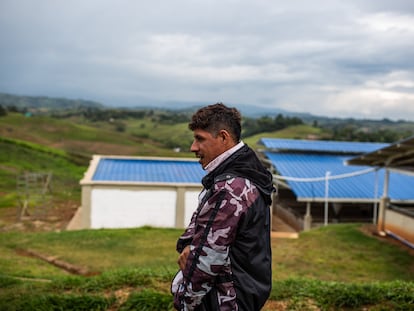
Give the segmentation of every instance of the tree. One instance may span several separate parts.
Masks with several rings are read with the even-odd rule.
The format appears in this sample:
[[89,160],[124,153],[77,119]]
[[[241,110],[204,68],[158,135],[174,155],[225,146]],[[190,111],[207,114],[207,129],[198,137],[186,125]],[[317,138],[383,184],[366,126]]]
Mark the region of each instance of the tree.
[[6,116],[7,115],[7,111],[1,104],[0,106],[0,116]]

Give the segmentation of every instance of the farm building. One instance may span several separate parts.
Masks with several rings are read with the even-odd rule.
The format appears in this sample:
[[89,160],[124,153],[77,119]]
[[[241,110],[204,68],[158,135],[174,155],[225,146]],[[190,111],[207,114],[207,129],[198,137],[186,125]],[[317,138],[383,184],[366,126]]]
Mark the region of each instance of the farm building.
[[[287,139],[274,139],[264,138],[259,142],[266,148],[262,152],[264,159],[268,164],[274,174],[274,180],[279,186],[279,193],[274,206],[273,214],[278,216],[298,231],[309,229],[314,226],[336,222],[376,222],[378,218],[378,207],[381,194],[387,174],[384,169],[367,165],[363,166],[348,165],[347,161],[355,157],[390,146],[387,144],[352,142],[299,140]],[[401,206],[414,204],[414,176],[409,176],[398,171],[394,171],[389,174],[389,195],[390,201]]]
[[[385,170],[380,168],[368,166],[355,166],[347,165],[347,160],[389,146],[388,144],[353,142],[325,141],[296,140],[292,139],[275,139],[263,138],[260,142],[265,148],[262,153],[274,174],[274,180],[279,186],[279,194],[273,212],[299,231],[309,229],[313,225],[327,224],[334,222],[357,222],[371,220],[376,223],[381,191],[384,186]],[[391,201],[397,204],[414,204],[414,177],[395,171],[390,174],[389,197]]]
[[[392,236],[414,248],[414,204],[400,206],[397,202],[393,202],[389,192],[391,181],[390,171],[396,171],[414,177],[414,136],[386,147],[348,160],[347,163],[351,165],[367,165],[375,167],[382,167],[385,171],[385,178],[383,190],[379,207],[378,220],[378,231]],[[411,197],[414,197],[414,188],[411,188]]]
[[125,228],[145,226],[183,228],[190,222],[191,216],[197,206],[198,195],[201,190],[201,179],[205,173],[196,159],[153,158],[109,156],[94,155],[84,177],[80,182],[82,189],[82,205],[67,229],[100,228]]

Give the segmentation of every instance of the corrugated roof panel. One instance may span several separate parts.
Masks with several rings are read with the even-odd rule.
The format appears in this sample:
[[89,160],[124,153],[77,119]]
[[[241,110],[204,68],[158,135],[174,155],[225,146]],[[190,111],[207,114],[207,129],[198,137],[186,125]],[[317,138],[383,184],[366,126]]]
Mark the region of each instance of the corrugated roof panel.
[[131,182],[151,182],[174,183],[200,183],[202,178],[206,174],[199,163],[195,161],[167,160],[149,159],[131,159],[109,158],[101,158],[92,179],[94,181],[108,181]]
[[363,154],[349,160],[348,163],[351,165],[365,165],[386,167],[405,170],[409,171],[414,172],[414,136],[405,139],[397,142],[384,148],[368,153]]
[[262,138],[260,141],[266,148],[275,150],[304,151],[327,152],[354,153],[362,153],[371,152],[375,150],[389,146],[389,144],[379,143],[354,142],[334,141],[308,140],[285,139],[267,138]]
[[[368,200],[380,197],[382,193],[384,177],[384,171],[380,170],[376,174],[372,167],[352,166],[346,166],[344,162],[351,157],[340,155],[316,154],[280,153],[265,152],[265,154],[282,176],[286,178],[288,183],[298,198],[325,198],[325,182],[324,178],[329,170],[331,178],[340,175],[350,175],[369,171],[371,172],[346,178],[336,179],[329,179],[329,189],[328,196],[332,199],[355,199]],[[402,174],[390,173],[390,180],[389,197],[396,200],[414,200],[414,177]],[[305,179],[310,179],[319,178],[321,181],[309,181],[305,182],[293,180],[289,180],[289,177]]]
[[[390,173],[390,179],[389,188],[390,198],[394,199],[409,200],[414,200],[414,176],[392,171]],[[385,170],[380,170],[383,171]]]

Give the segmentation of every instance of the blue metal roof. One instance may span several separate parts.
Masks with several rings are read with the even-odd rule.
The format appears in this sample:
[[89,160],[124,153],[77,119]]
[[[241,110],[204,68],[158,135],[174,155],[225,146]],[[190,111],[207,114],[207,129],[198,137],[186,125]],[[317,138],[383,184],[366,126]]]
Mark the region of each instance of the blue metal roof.
[[268,138],[262,138],[259,142],[263,144],[266,148],[274,150],[302,151],[326,152],[347,153],[364,153],[371,152],[384,147],[389,146],[389,144],[379,143],[354,142],[334,141],[310,140],[283,139]]
[[206,174],[199,163],[195,161],[175,160],[153,159],[104,158],[101,158],[98,164],[92,179],[94,181],[106,181],[129,182],[149,182],[172,183],[200,183],[202,178]]
[[[299,200],[320,200],[325,198],[325,188],[326,184],[324,178],[329,170],[331,179],[329,179],[329,186],[328,195],[329,199],[352,200],[371,200],[382,196],[384,177],[384,169],[380,169],[377,174],[372,167],[364,166],[346,166],[345,161],[351,158],[351,156],[324,154],[284,153],[265,152],[265,154],[272,164],[285,179]],[[414,176],[390,172],[389,197],[394,200],[414,200]],[[363,174],[345,178],[335,178],[339,175],[350,175],[370,171]],[[309,181],[309,179],[319,179],[315,181]]]

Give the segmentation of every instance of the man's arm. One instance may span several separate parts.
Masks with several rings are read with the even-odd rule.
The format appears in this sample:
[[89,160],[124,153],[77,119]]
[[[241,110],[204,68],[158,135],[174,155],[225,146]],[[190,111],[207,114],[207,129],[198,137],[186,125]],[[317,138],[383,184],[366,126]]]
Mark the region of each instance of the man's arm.
[[[185,286],[184,291],[178,294],[190,310],[200,304],[202,299],[210,290],[214,284],[215,278],[218,274],[225,275],[231,274],[229,254],[229,249],[235,238],[239,220],[244,214],[247,209],[257,197],[257,189],[246,180],[242,178],[235,178],[217,183],[212,197],[208,200],[200,211],[197,220],[192,241],[190,245],[190,252],[183,254],[182,259],[186,258],[186,264],[183,270]],[[210,220],[217,203],[218,209],[207,235],[205,237],[205,230]],[[224,192],[224,196],[219,195]]]
[[186,247],[190,245],[193,239],[195,228],[195,220],[197,216],[197,211],[193,213],[190,223],[187,227],[185,231],[180,237],[177,242],[176,247],[177,252],[181,254]]

